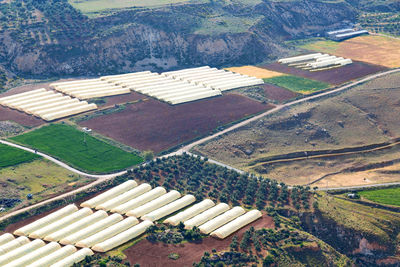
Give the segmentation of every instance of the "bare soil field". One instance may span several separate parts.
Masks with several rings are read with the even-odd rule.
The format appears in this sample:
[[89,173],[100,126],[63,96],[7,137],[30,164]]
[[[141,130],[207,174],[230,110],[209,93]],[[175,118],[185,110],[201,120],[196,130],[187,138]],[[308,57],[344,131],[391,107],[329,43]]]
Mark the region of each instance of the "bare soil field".
[[241,74],[255,77],[260,78],[270,78],[283,75],[283,73],[272,71],[261,68],[254,66],[243,66],[241,67],[234,67],[226,68],[226,70]]
[[[273,228],[274,224],[272,218],[264,214],[264,217],[241,229],[236,233],[223,240],[219,240],[209,236],[205,238],[199,243],[186,243],[177,245],[160,243],[152,243],[146,240],[141,241],[128,249],[124,250],[124,254],[128,257],[128,260],[132,266],[137,263],[141,266],[150,267],[165,267],[169,266],[173,267],[177,266],[184,267],[192,267],[194,262],[199,262],[205,251],[211,252],[212,248],[218,251],[224,251],[229,250],[229,244],[231,243],[233,236],[237,235],[240,241],[245,231],[247,231],[252,225],[255,229],[268,228]],[[169,259],[168,255],[172,253],[176,253],[180,256],[177,260]]]
[[[305,158],[301,160],[283,162],[265,163],[245,167],[244,169],[251,172],[256,172],[268,177],[279,181],[283,181],[292,185],[304,185],[312,183],[313,186],[326,186],[326,181],[328,181],[330,186],[349,186],[400,181],[400,172],[381,172],[381,170],[389,169],[399,165],[400,161],[400,147],[398,146],[378,151],[345,155],[329,156],[318,158]],[[364,180],[367,174],[369,178]]]
[[349,39],[341,42],[321,41],[305,45],[304,48],[321,52],[326,52],[336,54],[334,55],[350,58],[356,60],[378,65],[381,65],[390,68],[400,67],[400,40],[395,38],[386,37],[386,36],[369,35],[367,36],[361,36]]
[[371,170],[357,172],[347,173],[343,173],[335,174],[325,178],[322,180],[313,184],[312,186],[318,186],[319,188],[330,187],[341,187],[363,185],[378,184],[385,183],[396,182],[400,181],[400,164],[394,164],[394,165],[382,168],[379,168]]
[[101,134],[122,143],[141,150],[151,150],[157,153],[182,143],[204,135],[210,132],[219,126],[238,120],[244,117],[270,109],[274,106],[270,104],[264,104],[236,94],[226,94],[226,95],[209,99],[175,106],[173,106],[151,99],[133,104],[128,106],[123,111],[93,118],[79,123],[82,126],[88,127]]
[[147,98],[147,96],[140,94],[136,92],[132,92],[128,94],[114,96],[106,97],[102,98],[107,102],[105,104],[99,105],[100,108],[107,107],[111,107],[115,105],[122,104],[139,100]]
[[266,69],[302,77],[320,81],[335,85],[339,85],[365,76],[379,72],[387,69],[386,67],[382,66],[364,63],[362,62],[354,61],[352,64],[337,68],[320,71],[311,72],[306,70],[299,69],[294,67],[290,67],[284,64],[277,63],[277,62],[268,65],[260,66]]
[[277,101],[280,103],[294,98],[300,95],[300,94],[294,92],[281,87],[270,84],[265,84],[261,86],[264,90],[264,91],[266,98]]
[[398,121],[398,115],[400,111],[400,74],[392,74],[364,84],[343,92],[335,96],[299,105],[263,118],[222,137],[194,148],[194,150],[208,157],[251,172],[280,180],[290,184],[304,184],[319,178],[325,174],[331,174],[347,168],[361,166],[400,158],[400,155],[397,150],[384,150],[370,158],[360,154],[347,157],[336,157],[314,160],[300,161],[289,164],[263,165],[262,161],[256,166],[251,163],[258,159],[296,152],[349,148],[386,142],[396,138],[400,137],[400,125]]
[[1,106],[0,107],[0,121],[12,121],[24,126],[31,127],[36,127],[41,125],[45,123],[45,121],[41,119],[27,114],[19,111],[8,108]]

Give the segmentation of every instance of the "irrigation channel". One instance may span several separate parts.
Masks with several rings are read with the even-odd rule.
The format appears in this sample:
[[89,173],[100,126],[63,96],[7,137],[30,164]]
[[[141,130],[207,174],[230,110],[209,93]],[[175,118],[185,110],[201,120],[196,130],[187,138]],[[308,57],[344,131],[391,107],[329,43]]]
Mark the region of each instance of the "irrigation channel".
[[[263,117],[301,103],[317,99],[326,96],[333,95],[337,93],[366,82],[389,74],[400,72],[399,68],[375,74],[369,76],[342,86],[332,90],[324,92],[280,105],[268,111],[248,119],[223,130],[214,134],[198,140],[181,148],[175,152],[159,157],[162,158],[183,154],[181,153],[187,153],[195,146],[202,144],[227,133],[235,130]],[[89,189],[97,185],[112,179],[117,176],[127,173],[127,170],[115,173],[102,175],[96,175],[83,172],[76,169],[46,154],[34,150],[30,148],[15,144],[4,140],[0,140],[0,143],[21,149],[32,153],[36,153],[60,166],[80,175],[96,178],[98,180],[74,190],[54,197],[24,208],[12,212],[0,217],[0,223],[6,219],[35,208],[43,206],[57,200],[63,199]],[[319,190],[330,190],[349,189],[347,190],[374,187],[385,186],[386,184],[376,184],[371,185],[336,188],[325,188]],[[209,159],[213,163],[235,170],[235,168],[215,160]],[[387,184],[389,185],[400,185],[400,182]]]

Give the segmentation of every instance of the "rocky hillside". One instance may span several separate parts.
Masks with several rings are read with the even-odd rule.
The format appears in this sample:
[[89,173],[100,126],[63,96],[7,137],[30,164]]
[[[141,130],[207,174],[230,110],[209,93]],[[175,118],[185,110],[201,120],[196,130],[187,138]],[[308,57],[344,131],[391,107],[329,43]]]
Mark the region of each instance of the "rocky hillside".
[[302,38],[324,32],[324,30],[337,27],[347,21],[355,21],[356,15],[355,8],[346,2],[328,3],[307,0],[282,2],[264,1],[254,5],[254,1],[233,0],[229,1],[210,1],[210,3],[177,5],[153,9],[136,9],[122,10],[102,16],[89,18],[75,9],[65,0],[16,0],[0,2],[0,65],[20,76],[44,77],[70,75],[89,75],[106,74],[146,69],[159,70],[172,69],[176,67],[204,65],[220,66],[234,64],[251,64],[275,58],[287,50],[283,41],[295,38]]

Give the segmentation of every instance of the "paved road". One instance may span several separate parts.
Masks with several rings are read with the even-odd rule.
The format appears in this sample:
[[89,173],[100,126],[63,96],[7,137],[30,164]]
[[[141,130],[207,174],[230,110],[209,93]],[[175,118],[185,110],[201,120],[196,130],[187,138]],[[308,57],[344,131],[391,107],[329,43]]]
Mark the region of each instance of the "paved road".
[[[333,90],[307,97],[281,105],[279,105],[272,109],[259,115],[253,117],[212,135],[196,141],[183,147],[177,151],[161,157],[162,158],[189,152],[194,146],[204,143],[217,137],[237,129],[257,120],[262,118],[267,115],[278,112],[284,108],[332,94],[345,90],[349,88],[374,79],[380,77],[393,73],[400,72],[400,69],[394,69],[388,71],[372,75]],[[62,199],[76,194],[99,184],[105,181],[126,173],[126,171],[117,172],[112,174],[98,175],[91,174],[80,171],[50,156],[40,152],[36,153],[60,166],[80,175],[89,176],[87,177],[98,178],[95,182],[89,184],[72,191],[63,194],[55,197],[10,213],[0,218],[0,222],[10,217],[29,210],[36,207],[42,206],[56,200]],[[32,149],[3,140],[0,140],[0,143],[21,149],[32,153],[36,152]],[[225,164],[211,159],[208,160],[213,163],[244,173],[241,171]],[[369,185],[357,187],[351,187],[352,189],[382,186],[387,184],[380,184],[378,185]],[[331,188],[319,189],[322,190],[328,190],[347,189],[347,187]]]

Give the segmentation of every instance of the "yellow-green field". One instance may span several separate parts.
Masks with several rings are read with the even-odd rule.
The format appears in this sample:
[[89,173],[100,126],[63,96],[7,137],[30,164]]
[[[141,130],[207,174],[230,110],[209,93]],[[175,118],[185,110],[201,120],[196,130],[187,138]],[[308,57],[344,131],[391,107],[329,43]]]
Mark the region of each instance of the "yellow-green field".
[[0,169],[0,194],[2,198],[20,198],[21,200],[25,200],[27,194],[33,194],[33,199],[28,203],[34,203],[40,201],[53,195],[58,194],[82,185],[91,181],[93,179],[84,178],[65,169],[49,161],[40,159],[28,163],[24,163],[14,166]]
[[[116,0],[112,1],[108,0],[69,0],[69,3],[74,7],[84,13],[94,13],[112,10],[114,9],[135,8],[150,8],[173,4],[179,4],[189,2],[191,2],[191,0],[142,0],[128,1],[130,0]],[[195,2],[200,2],[199,0]]]

